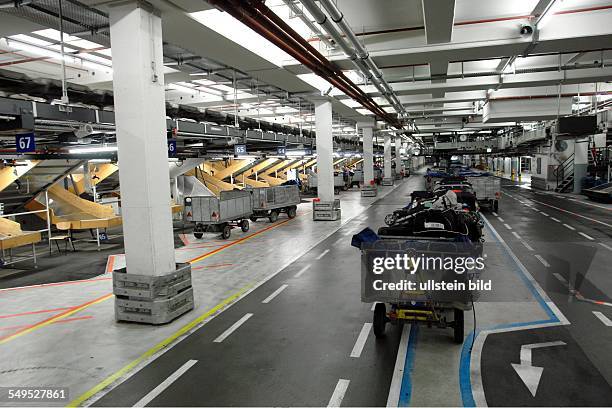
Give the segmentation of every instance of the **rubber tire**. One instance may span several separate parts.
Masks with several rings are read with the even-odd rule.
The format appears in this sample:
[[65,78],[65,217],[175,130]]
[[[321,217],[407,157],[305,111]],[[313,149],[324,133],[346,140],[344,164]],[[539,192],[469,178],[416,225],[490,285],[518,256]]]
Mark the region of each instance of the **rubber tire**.
[[245,219],[242,219],[240,223],[240,227],[243,232],[248,232],[250,228],[249,221]]
[[204,225],[200,224],[196,224],[194,228],[194,236],[196,239],[200,239],[203,237],[203,233],[205,230],[205,229]]
[[231,228],[229,225],[225,225],[222,230],[222,232],[221,237],[224,239],[228,239],[231,235]]
[[455,343],[459,344],[463,343],[464,339],[464,311],[460,309],[454,308],[454,323],[453,327],[454,331],[453,335]]
[[201,239],[203,237],[203,233],[201,232],[194,232],[194,237],[197,239]]
[[499,213],[499,202],[498,200],[494,200],[493,202],[493,206],[492,207],[494,212]]
[[384,337],[385,327],[387,320],[386,311],[386,307],[384,303],[377,303],[374,310],[373,317],[373,330],[376,337],[379,338]]
[[287,214],[288,218],[292,219],[296,217],[297,213],[297,207],[293,206],[287,209]]
[[259,217],[256,217],[252,215],[252,216],[249,217],[250,221],[252,222],[256,222],[258,218]]
[[278,219],[278,212],[274,211],[271,211],[269,217],[268,217],[270,222],[273,223],[277,221]]

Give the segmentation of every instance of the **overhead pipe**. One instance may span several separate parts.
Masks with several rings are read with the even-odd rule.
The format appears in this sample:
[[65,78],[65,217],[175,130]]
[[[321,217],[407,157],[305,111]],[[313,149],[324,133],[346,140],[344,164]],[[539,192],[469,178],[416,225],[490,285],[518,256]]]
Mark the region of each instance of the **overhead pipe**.
[[211,0],[210,3],[227,12],[244,23],[309,68],[316,74],[327,80],[334,86],[361,104],[373,113],[397,128],[401,128],[401,123],[395,118],[387,113],[366,94],[343,74],[340,68],[326,59],[304,39],[259,0],[240,1],[236,0]]
[[[405,110],[392,89],[384,78],[382,73],[367,51],[359,41],[342,13],[332,1],[328,0],[320,0],[321,5],[323,6],[330,16],[333,21],[338,25],[343,33],[350,41],[356,51],[357,55],[367,66],[377,80],[385,90],[385,94],[395,108],[400,113],[405,113]],[[301,2],[318,8],[313,0],[304,0]]]
[[294,13],[298,16],[303,23],[314,33],[317,38],[321,41],[329,48],[333,49],[335,46],[319,29],[310,19],[306,17],[303,13],[296,5],[292,0],[282,0],[285,5]]

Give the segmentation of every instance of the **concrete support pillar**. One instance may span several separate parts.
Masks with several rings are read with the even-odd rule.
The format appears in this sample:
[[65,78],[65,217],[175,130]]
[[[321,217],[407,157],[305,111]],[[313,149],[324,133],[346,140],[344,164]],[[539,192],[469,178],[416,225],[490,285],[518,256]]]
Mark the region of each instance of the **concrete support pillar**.
[[334,199],[333,153],[332,118],[332,105],[330,101],[326,100],[322,100],[315,103],[315,117],[316,139],[317,163],[317,187],[318,197],[321,201],[330,202]]
[[132,277],[142,285],[147,283],[151,288],[163,287],[167,280],[184,277],[187,270],[190,279],[190,266],[181,266],[181,274],[177,277],[170,203],[170,182],[168,169],[161,19],[158,13],[145,2],[120,2],[109,7],[111,46],[113,57],[113,83],[122,207],[124,241],[127,269],[114,275],[114,288],[116,296],[115,308],[117,320],[129,320],[153,323],[164,323],[193,308],[193,293],[190,287],[181,292],[180,307],[167,304],[161,307],[154,296],[150,300],[150,310],[146,313],[129,312],[133,307],[130,294],[134,295],[130,286]]
[[575,139],[574,150],[574,180],[573,193],[580,193],[582,187],[581,183],[583,178],[587,175],[588,161],[588,151],[589,137],[585,138]]
[[400,153],[401,143],[401,138],[396,136],[395,141],[395,162],[396,174],[399,176],[402,170],[402,162]]
[[391,140],[391,136],[388,134],[384,134],[384,169],[383,184],[393,184],[392,171],[392,163]]
[[364,181],[364,185],[369,185],[374,178],[373,165],[373,127],[364,127],[363,130],[363,159],[364,157],[363,165]]

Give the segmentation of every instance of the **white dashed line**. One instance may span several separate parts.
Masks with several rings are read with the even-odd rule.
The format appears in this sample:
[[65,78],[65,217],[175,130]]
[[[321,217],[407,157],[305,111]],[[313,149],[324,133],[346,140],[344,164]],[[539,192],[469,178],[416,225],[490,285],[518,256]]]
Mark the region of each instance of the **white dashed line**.
[[553,273],[553,274],[559,281],[565,285],[567,285],[567,281],[563,276],[556,272]]
[[550,264],[541,256],[537,254],[533,255],[546,267],[550,267]]
[[530,251],[534,251],[534,248],[532,247],[527,243],[523,241],[521,243]]
[[321,259],[328,253],[329,253],[329,251],[331,250],[327,249],[325,251],[320,254],[320,255],[316,257],[316,260],[320,260]]
[[578,232],[580,235],[588,239],[589,240],[594,240],[594,238],[582,232]]
[[605,316],[602,312],[597,311],[593,311],[593,314],[605,325],[609,327],[612,327],[612,320],[611,320]]
[[544,212],[540,211],[540,214],[546,217],[550,217],[548,216],[550,215]]
[[599,244],[605,248],[611,251],[612,251],[612,247],[603,243],[600,242]]
[[144,407],[148,404],[165,390],[180,377],[190,368],[197,363],[197,360],[189,360],[178,369],[150,392],[132,406],[139,407]]
[[311,265],[309,264],[304,267],[293,276],[296,278],[297,278],[301,276],[305,271],[309,269]]
[[510,226],[506,223],[504,223],[504,225],[508,230],[512,230],[512,227]]
[[340,407],[350,382],[349,380],[343,379],[339,379],[331,398],[327,406],[328,407]]
[[352,351],[350,357],[356,358],[360,357],[370,332],[372,328],[372,323],[365,323],[359,335]]
[[504,219],[502,217],[498,217],[498,218],[500,222],[504,222]]
[[250,318],[254,315],[251,313],[247,313],[239,320],[214,340],[212,341],[216,343],[221,343],[235,331]]
[[575,231],[576,229],[576,228],[570,225],[564,223],[563,226],[571,230]]
[[341,241],[345,241],[343,240],[346,238],[342,237],[340,238],[334,242],[334,245],[336,245],[340,243]]
[[516,238],[520,240],[521,238],[519,234],[515,231],[512,231],[512,233]]
[[550,219],[556,222],[562,222],[558,219],[553,217],[550,217]]
[[498,214],[496,212],[492,212],[492,214],[496,217],[498,217]]
[[283,291],[283,290],[287,288],[288,286],[289,285],[285,284],[281,286],[275,291],[262,301],[262,303],[267,304]]

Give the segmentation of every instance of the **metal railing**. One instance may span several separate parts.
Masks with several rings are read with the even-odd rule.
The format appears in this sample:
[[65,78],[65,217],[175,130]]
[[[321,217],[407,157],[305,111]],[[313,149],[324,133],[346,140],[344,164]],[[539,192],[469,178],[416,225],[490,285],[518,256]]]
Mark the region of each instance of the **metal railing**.
[[563,162],[559,165],[554,168],[553,173],[556,179],[556,187],[558,187],[562,184],[564,180],[573,175],[574,169],[574,154],[572,154]]

